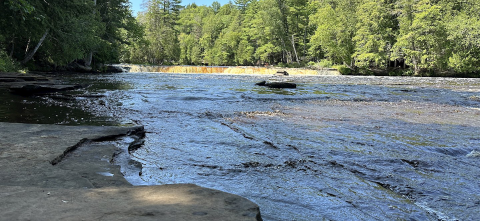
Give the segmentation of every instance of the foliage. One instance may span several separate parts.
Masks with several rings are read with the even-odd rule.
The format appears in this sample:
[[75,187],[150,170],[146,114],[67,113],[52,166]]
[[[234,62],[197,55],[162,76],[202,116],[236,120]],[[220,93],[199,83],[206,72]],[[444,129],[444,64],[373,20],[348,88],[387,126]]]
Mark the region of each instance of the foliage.
[[480,17],[471,16],[464,12],[462,12],[450,19],[446,26],[449,34],[448,39],[451,43],[452,54],[448,59],[448,66],[454,69],[455,71],[463,73],[478,72],[480,68],[479,64],[480,60]]
[[353,57],[355,50],[355,43],[353,38],[355,35],[357,28],[356,26],[357,22],[356,14],[357,2],[354,0],[337,0],[323,5],[323,7],[318,10],[316,14],[312,16],[312,21],[317,27],[315,34],[311,38],[311,45],[318,48],[321,47],[326,52],[325,55],[336,64],[343,64],[351,69],[354,69],[354,61]]
[[335,65],[331,67],[335,69],[336,69],[343,75],[349,75],[353,73],[351,69],[348,67],[344,65]]
[[447,34],[444,23],[441,21],[442,15],[440,6],[431,4],[430,0],[421,0],[416,3],[411,0],[404,0],[404,6],[399,9],[403,12],[400,18],[400,33],[397,37],[397,42],[394,49],[398,55],[402,54],[407,64],[412,66],[416,74],[420,73],[420,69],[435,69],[442,70],[445,66],[448,56],[448,48]]
[[[172,61],[184,64],[235,65],[253,65],[274,64],[287,67],[300,66],[309,63],[310,66],[337,67],[344,74],[361,73],[367,74],[378,73],[397,75],[408,74],[429,74],[436,71],[447,72],[464,72],[475,73],[480,71],[477,64],[480,60],[480,4],[475,0],[236,0],[222,6],[216,1],[210,6],[190,5],[178,11],[178,16],[171,16],[168,21],[156,21],[144,18],[155,12],[155,8],[147,8],[143,16],[136,18],[147,28],[146,43],[137,45],[137,61],[144,63],[162,64],[165,59],[154,59],[162,53],[166,53],[170,50],[178,50],[178,56],[166,56]],[[174,28],[148,31],[155,24]],[[169,39],[170,48],[161,47],[163,39]],[[403,70],[396,70],[401,67],[407,68]]]
[[28,66],[45,65],[53,67],[65,65],[72,62],[84,60],[91,53],[95,62],[117,62],[120,56],[122,46],[129,43],[124,40],[124,35],[137,27],[136,21],[131,15],[128,0],[75,0],[71,1],[51,0],[47,1],[39,0],[9,0],[0,2],[0,28],[2,32],[0,40],[0,47],[13,61],[20,61]]
[[7,55],[5,51],[0,51],[0,72],[8,72],[17,71],[19,68],[17,64]]
[[318,62],[314,62],[312,61],[308,62],[308,66],[315,69],[318,68],[318,69],[325,68],[331,68],[333,65],[332,61],[331,61],[327,59],[323,59]]
[[356,15],[359,21],[356,25],[357,30],[353,39],[355,42],[355,52],[353,56],[355,60],[355,64],[359,67],[367,68],[372,66],[379,67],[385,67],[386,62],[390,60],[389,56],[391,48],[394,42],[394,33],[393,31],[396,24],[394,20],[391,17],[390,9],[384,3],[384,1],[374,0],[364,0],[357,10]]
[[477,0],[236,0],[224,5],[214,1],[211,6],[200,6],[193,4],[182,6],[180,0],[148,0],[144,2],[145,10],[133,19],[127,0],[75,0],[71,1],[51,0],[3,0],[0,9],[0,44],[2,64],[21,61],[28,62],[32,56],[30,63],[57,66],[76,61],[86,60],[92,53],[94,62],[120,62],[159,64],[220,65],[265,65],[275,64],[287,67],[311,66],[336,67],[346,74],[367,74],[378,73],[396,75],[406,74],[429,75],[436,72],[447,73],[469,73],[471,77],[480,74],[480,5]]
[[326,59],[323,59],[317,64],[321,67],[329,68],[333,66],[333,64],[330,60]]

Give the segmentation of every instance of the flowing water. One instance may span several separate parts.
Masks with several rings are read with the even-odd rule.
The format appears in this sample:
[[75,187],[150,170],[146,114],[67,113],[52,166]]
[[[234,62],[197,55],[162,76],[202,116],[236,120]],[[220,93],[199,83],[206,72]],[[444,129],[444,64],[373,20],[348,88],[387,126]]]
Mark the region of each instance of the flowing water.
[[61,96],[44,96],[40,98],[13,97],[9,95],[1,99],[0,111],[4,116],[3,121],[16,121],[45,123],[110,125],[136,123],[144,125],[147,132],[144,145],[132,154],[143,166],[141,176],[126,174],[132,183],[150,185],[180,183],[191,183],[232,193],[248,198],[260,205],[263,220],[476,220],[480,215],[480,79],[324,76],[274,77],[278,80],[287,80],[297,83],[297,89],[272,89],[254,85],[258,81],[267,80],[269,76],[139,73],[120,73],[120,74],[64,76],[72,83],[91,84],[87,89],[75,92],[73,99],[65,99]]

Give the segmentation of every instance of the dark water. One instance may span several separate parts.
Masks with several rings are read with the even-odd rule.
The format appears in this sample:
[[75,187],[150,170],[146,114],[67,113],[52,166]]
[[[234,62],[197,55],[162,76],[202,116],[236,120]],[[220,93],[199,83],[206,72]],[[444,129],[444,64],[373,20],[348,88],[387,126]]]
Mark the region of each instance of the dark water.
[[[480,218],[480,157],[475,155],[480,154],[480,81],[475,79],[358,77],[294,77],[286,79],[298,83],[298,89],[271,89],[253,85],[269,77],[258,76],[196,75],[147,73],[124,73],[112,75],[83,75],[67,76],[71,83],[92,84],[89,88],[75,92],[75,99],[64,100],[49,96],[38,98],[13,97],[2,92],[0,108],[4,121],[73,124],[113,125],[133,123],[144,124],[147,131],[146,144],[132,155],[143,164],[142,177],[128,176],[132,183],[149,185],[177,183],[191,183],[240,195],[258,203],[264,220],[474,220]],[[82,94],[106,95],[104,97],[81,97]]]

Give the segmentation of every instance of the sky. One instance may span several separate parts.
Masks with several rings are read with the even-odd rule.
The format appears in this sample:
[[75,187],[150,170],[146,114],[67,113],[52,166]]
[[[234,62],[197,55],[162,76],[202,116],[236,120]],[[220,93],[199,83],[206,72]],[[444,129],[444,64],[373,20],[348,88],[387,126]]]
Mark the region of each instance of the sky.
[[[215,0],[182,0],[182,5],[186,5],[185,6],[192,3],[196,3],[198,5],[205,5],[210,6]],[[132,8],[133,12],[133,15],[136,16],[137,12],[144,10],[141,8],[142,2],[145,0],[129,0],[131,3]],[[217,1],[222,5],[226,4],[231,0],[216,0]],[[233,3],[233,0],[232,1]]]

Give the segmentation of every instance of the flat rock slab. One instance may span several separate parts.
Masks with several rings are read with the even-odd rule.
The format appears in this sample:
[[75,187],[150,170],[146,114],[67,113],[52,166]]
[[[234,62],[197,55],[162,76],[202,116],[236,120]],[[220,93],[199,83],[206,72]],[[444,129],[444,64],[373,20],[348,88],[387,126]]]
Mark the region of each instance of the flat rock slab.
[[0,72],[0,87],[9,88],[11,92],[16,94],[30,96],[28,95],[33,95],[49,93],[72,90],[78,89],[84,87],[81,85],[70,85],[62,83],[60,80],[53,80],[41,75],[30,74],[14,73],[4,73]]
[[13,187],[9,186],[0,186],[0,213],[3,220],[37,220],[41,221],[62,220],[110,220],[114,221],[125,220],[146,220],[169,221],[176,220],[201,221],[219,220],[223,221],[234,220],[261,220],[257,205],[245,199],[232,194],[205,188],[190,184],[176,184],[171,185],[136,187],[102,188],[96,189],[57,189]]
[[47,85],[35,84],[27,84],[25,85],[14,85],[10,87],[11,92],[17,94],[25,95],[29,95],[47,93],[57,92],[62,91],[73,90],[78,89],[83,87],[80,85],[54,85],[56,84],[51,85],[45,84]]
[[142,126],[124,127],[71,126],[0,123],[0,207],[0,219],[5,220],[261,220],[258,206],[245,198],[223,192],[191,185],[174,185],[139,187],[134,187],[126,181],[120,172],[119,166],[110,164],[117,147],[107,142],[97,142],[144,131]]
[[14,73],[10,73],[0,72],[0,82],[24,82],[26,81],[30,82],[35,81],[44,82],[49,81],[51,80],[41,75],[30,74]]

